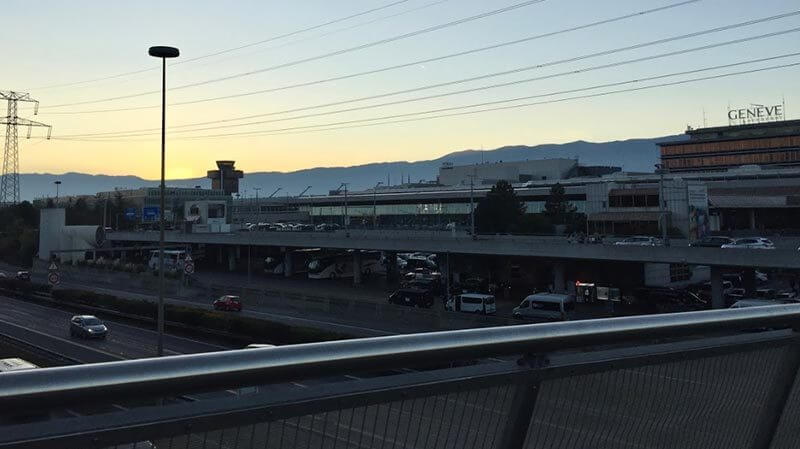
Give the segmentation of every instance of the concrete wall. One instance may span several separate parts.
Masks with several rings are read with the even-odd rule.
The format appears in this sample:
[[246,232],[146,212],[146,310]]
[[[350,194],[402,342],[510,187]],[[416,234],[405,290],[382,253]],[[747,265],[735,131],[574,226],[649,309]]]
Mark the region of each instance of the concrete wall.
[[61,245],[61,232],[65,225],[65,209],[61,208],[53,208],[49,209],[40,209],[40,216],[39,251],[39,259],[46,261],[50,260],[51,251],[60,249]]

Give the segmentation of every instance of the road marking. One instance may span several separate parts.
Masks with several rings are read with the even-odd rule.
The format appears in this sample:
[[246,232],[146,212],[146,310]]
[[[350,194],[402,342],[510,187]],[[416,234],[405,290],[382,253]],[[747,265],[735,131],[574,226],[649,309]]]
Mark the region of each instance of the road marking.
[[[1,319],[0,322],[13,327],[18,328],[43,336],[54,339],[89,350],[104,354],[117,360],[125,360],[123,357],[97,348],[84,345],[76,342],[70,339],[67,339],[29,328],[9,322]],[[86,363],[80,360],[79,359],[80,363]],[[49,350],[48,350],[50,352],[54,352]]]
[[[171,334],[164,334],[168,337],[193,343],[220,349],[221,350],[230,350],[231,348],[195,340]],[[14,302],[20,303],[44,310],[49,312],[56,311],[69,315],[69,313],[62,310],[30,302],[4,297]],[[106,321],[115,325],[121,327],[151,334],[157,334],[157,331],[124,324],[114,320],[106,320]],[[172,351],[177,355],[181,353]]]

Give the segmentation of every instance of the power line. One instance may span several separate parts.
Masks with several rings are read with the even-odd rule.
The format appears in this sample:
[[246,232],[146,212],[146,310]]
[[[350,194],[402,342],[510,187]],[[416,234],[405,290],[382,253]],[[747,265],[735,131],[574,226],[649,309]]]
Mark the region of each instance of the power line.
[[[410,32],[335,51],[250,71],[174,87],[168,90],[180,90],[239,78],[298,65],[305,63],[323,59],[357,51],[413,37],[496,15],[546,1],[547,0],[526,0],[526,1],[498,9]],[[131,98],[158,93],[161,90],[155,90],[120,96],[101,99],[59,104],[48,107],[48,109],[105,102]]]
[[[392,7],[410,1],[408,0],[398,0],[391,3],[378,7],[363,11],[344,17],[272,37],[263,40],[242,45],[184,60],[174,63],[173,65],[183,64],[255,46],[317,29],[374,12]],[[29,89],[30,90],[41,90],[72,86],[114,79],[159,69],[160,65],[152,67],[91,79],[45,86]]]
[[[496,49],[581,30],[650,14],[698,2],[699,0],[687,0],[681,2],[641,11],[572,27],[530,36],[523,38],[438,56],[370,70],[272,88],[201,99],[170,103],[169,106],[178,106],[243,97],[333,82],[405,68]],[[86,114],[131,111],[156,108],[161,108],[160,104],[156,105],[108,109],[77,111],[47,112],[51,114]],[[737,25],[744,26],[787,17],[791,15],[800,14],[800,10],[796,12],[747,21]]]
[[[586,99],[674,86],[744,75],[800,66],[800,62],[796,62],[743,71],[733,72],[651,85],[628,88],[543,101],[496,107],[469,111],[395,120],[339,126],[332,126],[332,124],[316,125],[318,129],[310,129],[298,130],[294,128],[288,128],[281,130],[264,131],[260,133],[241,133],[222,135],[194,136],[190,137],[179,137],[178,140],[192,140],[221,137],[256,137],[278,135],[301,134],[376,126],[411,122],[477,114],[497,111],[514,109]],[[119,142],[119,141],[79,139],[58,139],[66,141],[89,142]],[[151,139],[139,139],[135,141],[145,141]]]
[[[673,56],[761,39],[800,31],[800,27],[758,35],[653,55],[536,77],[432,95],[376,104],[286,118],[177,131],[172,132],[190,132],[204,130],[244,126],[342,113],[432,99],[537,81],[582,73],[661,58]],[[505,71],[425,86],[335,102],[253,115],[173,126],[172,129],[231,122],[251,118],[269,116],[333,106],[431,89],[532,70],[586,59],[670,42],[712,32],[707,30],[632,45],[523,67]],[[76,134],[61,136],[66,137],[111,136],[128,137],[132,135],[146,135],[138,133],[160,130],[159,127],[134,130]]]
[[[722,69],[792,57],[800,56],[800,52],[786,54],[731,63],[629,80],[539,94],[486,102],[392,115],[319,124],[265,130],[180,137],[176,139],[197,139],[219,137],[269,135],[276,133],[327,127],[345,128],[357,123],[364,123],[417,117],[413,120],[401,120],[397,122],[410,121],[470,114],[470,113],[485,112],[554,102],[558,100],[490,108],[483,110],[433,116],[419,118],[418,116],[501,104],[553,96],[582,92],[599,89],[610,88],[631,84]],[[798,66],[798,62],[732,73],[699,78],[694,81],[722,78],[742,74],[755,73],[767,70]],[[683,84],[694,80],[686,80],[677,82],[666,83],[657,87],[672,85]],[[643,90],[641,88],[612,91],[616,94],[625,91]],[[64,140],[94,141],[90,139],[81,139],[59,138]],[[603,95],[597,94],[573,98],[589,98]]]
[[[709,76],[639,87],[622,89],[598,93],[575,96],[558,99],[491,108],[430,116],[380,122],[349,126],[340,126],[307,130],[296,132],[290,132],[288,128],[282,131],[276,130],[259,134],[244,134],[180,137],[177,139],[190,140],[217,137],[233,137],[237,136],[250,137],[286,134],[294,134],[371,126],[418,121],[476,114],[480,113],[521,108],[576,100],[606,96],[623,93],[647,90],[656,88],[673,86],[724,78],[767,71],[800,66],[800,62],[795,62],[756,69]],[[800,55],[800,52],[788,56]],[[766,60],[775,58],[764,58]]]

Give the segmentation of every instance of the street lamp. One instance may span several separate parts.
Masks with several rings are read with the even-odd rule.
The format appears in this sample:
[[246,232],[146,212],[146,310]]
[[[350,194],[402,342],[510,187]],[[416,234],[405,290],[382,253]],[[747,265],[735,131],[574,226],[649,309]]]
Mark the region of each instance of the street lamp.
[[373,228],[376,229],[377,227],[377,223],[376,204],[376,192],[378,187],[383,184],[382,182],[378,182],[373,189]]
[[165,108],[166,104],[166,58],[175,58],[179,56],[179,51],[177,48],[165,46],[154,46],[149,48],[148,53],[151,56],[162,59],[162,106],[161,135],[161,172],[160,195],[159,225],[160,229],[159,242],[159,284],[158,288],[159,294],[158,301],[157,324],[158,335],[157,348],[157,356],[163,356],[164,312],[164,243],[165,221],[164,213],[165,211],[165,118],[166,112]]
[[349,183],[342,183],[337,190],[337,192],[344,188],[344,222],[343,224],[348,237],[349,237],[349,228],[348,205],[348,187]]
[[54,183],[56,187],[56,197],[55,204],[56,208],[58,206],[59,192],[59,188],[62,182],[59,180],[55,180]]
[[662,164],[655,164],[656,172],[660,174],[659,181],[659,200],[660,222],[662,233],[662,241],[665,246],[670,246],[667,231],[666,211],[665,210],[666,202],[664,194],[664,175],[665,169]]
[[255,196],[256,218],[256,226],[257,228],[259,221],[260,223],[260,211],[259,196],[259,192],[261,189],[261,187],[253,187],[253,190],[255,190]]

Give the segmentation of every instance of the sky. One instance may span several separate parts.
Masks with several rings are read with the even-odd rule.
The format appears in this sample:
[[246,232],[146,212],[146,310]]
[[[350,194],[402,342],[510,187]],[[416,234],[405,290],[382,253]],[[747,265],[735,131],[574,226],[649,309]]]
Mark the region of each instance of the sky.
[[[800,27],[800,15],[622,51],[616,49],[800,10],[798,0],[664,0],[545,0],[534,2],[519,0],[239,0],[235,3],[206,0],[139,1],[135,2],[4,0],[0,39],[7,44],[0,79],[0,89],[27,92],[41,103],[36,117],[31,104],[20,103],[18,115],[52,125],[52,140],[46,140],[42,129],[33,129],[33,139],[20,141],[20,172],[76,172],[158,178],[160,167],[160,62],[146,54],[151,45],[178,46],[181,56],[167,62],[167,104],[266,90],[272,91],[226,99],[167,106],[167,178],[202,177],[217,159],[233,159],[244,171],[287,171],[320,166],[346,166],[372,162],[433,159],[457,150],[576,141],[607,141],[678,134],[690,127],[727,125],[727,107],[785,103],[787,118],[800,118],[800,65],[670,86],[577,99],[570,97],[797,63],[800,55],[644,81],[635,80],[800,52],[799,31],[658,58],[651,57]],[[549,33],[555,34],[489,50],[422,63],[418,61]],[[291,86],[403,64],[407,67],[295,88]],[[570,31],[565,30],[670,5],[675,7]],[[506,11],[421,33],[415,32],[508,7]],[[452,114],[532,103],[547,103],[468,114]],[[522,97],[534,98],[469,107]],[[381,42],[411,33],[410,37]]]

